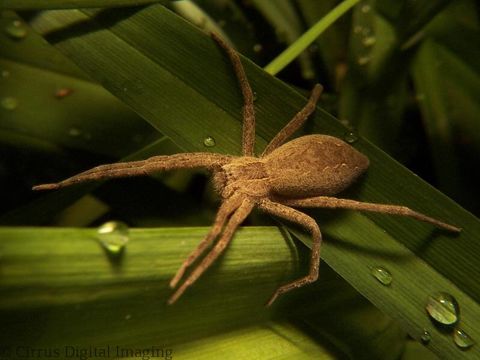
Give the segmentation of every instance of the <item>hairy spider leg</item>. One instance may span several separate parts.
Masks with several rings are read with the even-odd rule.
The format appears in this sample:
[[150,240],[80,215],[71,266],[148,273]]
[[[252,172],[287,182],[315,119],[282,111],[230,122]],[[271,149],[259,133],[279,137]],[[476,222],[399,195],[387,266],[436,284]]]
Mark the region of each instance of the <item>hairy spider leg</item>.
[[232,64],[244,99],[243,112],[243,124],[242,147],[242,152],[244,156],[254,156],[255,134],[255,116],[253,92],[249,83],[238,53],[219,36],[215,33],[211,33],[211,37],[222,47],[228,56]]
[[183,294],[185,290],[193,284],[211,265],[225,249],[230,242],[237,228],[245,219],[250,213],[254,206],[254,202],[247,198],[244,198],[242,203],[238,209],[233,214],[225,227],[223,233],[215,246],[204,258],[199,265],[198,265],[184,282],[175,292],[168,301],[168,304],[172,304]]
[[268,200],[262,200],[259,205],[260,209],[275,216],[291,221],[300,225],[309,231],[312,237],[312,243],[310,263],[309,273],[305,276],[289,283],[282,285],[277,289],[269,300],[266,305],[269,306],[276,300],[278,296],[296,288],[298,288],[313,282],[317,280],[319,275],[320,254],[320,250],[322,242],[322,237],[320,229],[315,220],[309,216],[297,210],[285,205]]
[[190,253],[187,259],[183,263],[175,275],[170,282],[169,286],[172,288],[176,287],[176,286],[190,265],[194,263],[215,240],[221,232],[230,215],[240,206],[243,200],[243,195],[237,194],[225,200],[220,206],[213,224],[209,232],[194,251]]
[[34,186],[32,190],[45,190],[56,189],[88,181],[102,180],[120,177],[128,177],[146,175],[161,171],[165,171],[173,169],[196,168],[202,168],[213,169],[221,166],[231,161],[232,156],[224,155],[213,153],[181,153],[172,155],[156,156],[144,160],[103,165],[98,166],[86,171],[73,176],[57,183],[45,184]]
[[322,85],[316,84],[312,91],[309,99],[305,106],[292,118],[288,124],[284,126],[270,142],[266,147],[260,157],[264,157],[280,146],[302,126],[311,114],[315,111],[317,103],[322,93],[323,89]]
[[281,202],[289,206],[298,207],[309,207],[347,209],[382,213],[410,217],[425,222],[430,223],[440,228],[454,232],[460,232],[461,228],[448,224],[413,210],[405,206],[361,202],[348,199],[342,199],[326,196],[315,197],[300,199],[282,199]]

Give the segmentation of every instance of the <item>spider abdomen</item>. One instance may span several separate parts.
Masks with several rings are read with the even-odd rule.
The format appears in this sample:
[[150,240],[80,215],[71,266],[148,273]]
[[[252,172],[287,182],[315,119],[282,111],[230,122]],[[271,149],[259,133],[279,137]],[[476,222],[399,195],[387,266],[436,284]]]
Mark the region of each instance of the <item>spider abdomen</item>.
[[291,198],[322,195],[334,195],[349,187],[368,168],[369,162],[367,157],[348,144],[337,138],[325,135],[307,135],[286,143],[267,155],[264,159],[270,182],[271,189],[273,193]]

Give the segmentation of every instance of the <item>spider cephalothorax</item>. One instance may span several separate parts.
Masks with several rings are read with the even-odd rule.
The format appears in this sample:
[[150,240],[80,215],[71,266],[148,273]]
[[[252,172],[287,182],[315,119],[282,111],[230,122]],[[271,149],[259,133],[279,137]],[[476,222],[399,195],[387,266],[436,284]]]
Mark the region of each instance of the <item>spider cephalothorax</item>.
[[289,137],[302,125],[314,110],[322,90],[320,85],[316,84],[306,105],[274,138],[259,157],[254,155],[255,121],[253,95],[238,54],[217,35],[212,34],[213,39],[225,50],[233,65],[244,98],[243,117],[242,157],[207,153],[187,153],[168,156],[157,156],[141,161],[101,165],[57,183],[34,186],[34,190],[55,189],[86,181],[141,175],[178,168],[206,168],[213,172],[215,186],[221,197],[221,204],[212,228],[203,240],[184,262],[170,283],[171,288],[175,288],[189,267],[200,258],[205,251],[213,246],[169,300],[170,304],[176,301],[189,286],[193,284],[227,247],[237,228],[256,206],[268,213],[298,224],[305,228],[312,236],[312,250],[309,273],[301,278],[278,288],[269,301],[268,306],[281,294],[315,281],[318,277],[322,236],[318,225],[313,218],[292,207],[304,207],[340,208],[385,213],[406,216],[430,223],[450,231],[458,232],[460,229],[402,206],[367,203],[331,197],[349,186],[368,168],[369,162],[368,158],[340,139],[325,135],[308,135],[286,142]]

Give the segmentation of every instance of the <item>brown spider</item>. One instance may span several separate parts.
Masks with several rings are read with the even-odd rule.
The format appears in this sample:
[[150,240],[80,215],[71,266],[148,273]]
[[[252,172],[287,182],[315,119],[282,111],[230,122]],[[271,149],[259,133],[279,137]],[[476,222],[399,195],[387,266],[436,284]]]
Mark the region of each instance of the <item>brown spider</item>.
[[301,126],[315,109],[322,90],[321,85],[316,84],[307,103],[273,139],[267,146],[259,158],[254,156],[255,120],[253,94],[238,54],[217,35],[211,34],[212,38],[225,50],[232,64],[244,98],[243,117],[242,157],[208,153],[184,153],[167,156],[157,156],[139,161],[101,165],[57,183],[34,186],[33,190],[55,189],[86,181],[151,174],[155,172],[183,168],[207,168],[213,172],[215,187],[223,199],[210,232],[184,262],[170,283],[170,288],[175,288],[188,268],[218,239],[215,245],[168,300],[171,305],[184,293],[223,252],[231,240],[237,228],[245,219],[255,206],[268,213],[299,224],[311,233],[313,240],[309,272],[306,276],[279,287],[266,304],[271,305],[278,296],[293,289],[314,282],[318,277],[322,236],[315,219],[291,207],[313,207],[350,209],[392,214],[411,217],[450,231],[459,233],[460,229],[402,206],[368,203],[332,197],[351,185],[369,166],[368,158],[340,139],[325,135],[313,135],[303,136],[285,143],[288,138]]

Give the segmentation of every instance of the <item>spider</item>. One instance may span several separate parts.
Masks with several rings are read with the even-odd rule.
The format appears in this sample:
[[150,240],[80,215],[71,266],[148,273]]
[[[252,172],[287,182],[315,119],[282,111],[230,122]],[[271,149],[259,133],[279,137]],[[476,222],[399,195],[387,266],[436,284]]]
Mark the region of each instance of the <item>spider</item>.
[[221,203],[210,231],[183,263],[169,284],[172,289],[176,288],[188,269],[208,250],[205,256],[168,300],[171,305],[204,273],[228,246],[236,230],[255,206],[265,212],[300,225],[309,232],[313,241],[308,275],[279,287],[266,304],[271,305],[279,295],[318,280],[322,235],[318,225],[314,219],[293,207],[311,207],[360,210],[411,217],[453,232],[459,232],[461,229],[412,210],[404,206],[370,203],[332,197],[351,185],[369,167],[369,159],[350,145],[335,137],[320,134],[303,136],[287,142],[288,138],[292,136],[314,111],[323,89],[320,84],[315,85],[307,103],[271,141],[258,158],[254,153],[255,131],[255,119],[253,94],[238,53],[216,34],[210,35],[225,52],[231,62],[243,96],[243,113],[242,156],[234,156],[211,153],[183,153],[167,156],[155,156],[145,160],[104,165],[98,166],[57,183],[34,186],[33,190],[57,189],[86,181],[145,175],[165,170],[188,168],[206,168],[212,172],[215,187],[221,196]]

